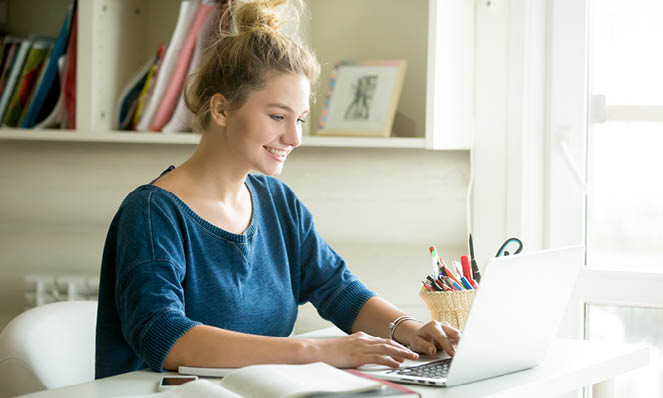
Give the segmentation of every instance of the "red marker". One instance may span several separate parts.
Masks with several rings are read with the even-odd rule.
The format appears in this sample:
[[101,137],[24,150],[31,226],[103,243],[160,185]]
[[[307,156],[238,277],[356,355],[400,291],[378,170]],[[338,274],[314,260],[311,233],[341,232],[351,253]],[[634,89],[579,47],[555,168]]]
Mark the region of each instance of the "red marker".
[[462,263],[463,274],[473,288],[476,290],[477,286],[475,282],[472,277],[472,271],[469,259],[469,257],[465,255],[461,257],[461,265]]

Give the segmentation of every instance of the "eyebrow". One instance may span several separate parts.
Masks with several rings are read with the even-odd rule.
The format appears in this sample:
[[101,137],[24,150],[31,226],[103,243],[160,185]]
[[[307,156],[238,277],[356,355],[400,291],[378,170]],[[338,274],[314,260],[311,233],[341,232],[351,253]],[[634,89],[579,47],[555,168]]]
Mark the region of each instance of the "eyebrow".
[[[266,105],[269,107],[274,107],[279,108],[285,110],[289,112],[295,113],[293,109],[286,105],[281,103],[274,103]],[[303,114],[309,112],[309,110],[304,110],[306,111],[302,112]]]

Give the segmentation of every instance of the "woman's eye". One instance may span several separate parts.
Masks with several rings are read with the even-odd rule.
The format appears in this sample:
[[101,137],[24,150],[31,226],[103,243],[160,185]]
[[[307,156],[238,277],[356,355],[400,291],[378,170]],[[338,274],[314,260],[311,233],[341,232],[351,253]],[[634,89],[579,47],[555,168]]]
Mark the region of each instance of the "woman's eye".
[[285,117],[281,115],[271,115],[271,117],[272,119],[277,121],[281,121],[285,119]]
[[303,124],[303,123],[307,122],[303,119],[298,119],[298,122]]

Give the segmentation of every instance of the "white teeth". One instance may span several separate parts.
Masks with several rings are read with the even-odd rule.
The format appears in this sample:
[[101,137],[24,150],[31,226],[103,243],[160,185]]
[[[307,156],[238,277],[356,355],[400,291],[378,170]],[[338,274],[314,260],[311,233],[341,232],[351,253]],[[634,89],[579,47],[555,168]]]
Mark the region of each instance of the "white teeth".
[[275,154],[279,156],[286,156],[288,152],[283,150],[278,150],[273,148],[265,147],[268,151]]

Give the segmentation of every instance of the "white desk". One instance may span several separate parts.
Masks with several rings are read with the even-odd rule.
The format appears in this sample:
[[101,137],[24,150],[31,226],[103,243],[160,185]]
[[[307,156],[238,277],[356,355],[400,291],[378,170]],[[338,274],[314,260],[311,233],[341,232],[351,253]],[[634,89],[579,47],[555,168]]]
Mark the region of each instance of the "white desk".
[[[544,363],[531,369],[473,383],[449,388],[408,386],[421,393],[423,397],[466,398],[480,397],[497,398],[513,398],[552,397],[590,385],[608,380],[628,371],[647,365],[649,361],[649,350],[645,347],[629,345],[618,345],[586,341],[558,339],[554,342]],[[76,397],[95,398],[132,395],[148,394],[156,391],[156,384],[163,374],[145,370],[141,370],[87,383],[26,395],[32,398],[65,398]],[[326,338],[338,334],[338,329],[331,328],[303,335],[312,338]]]

